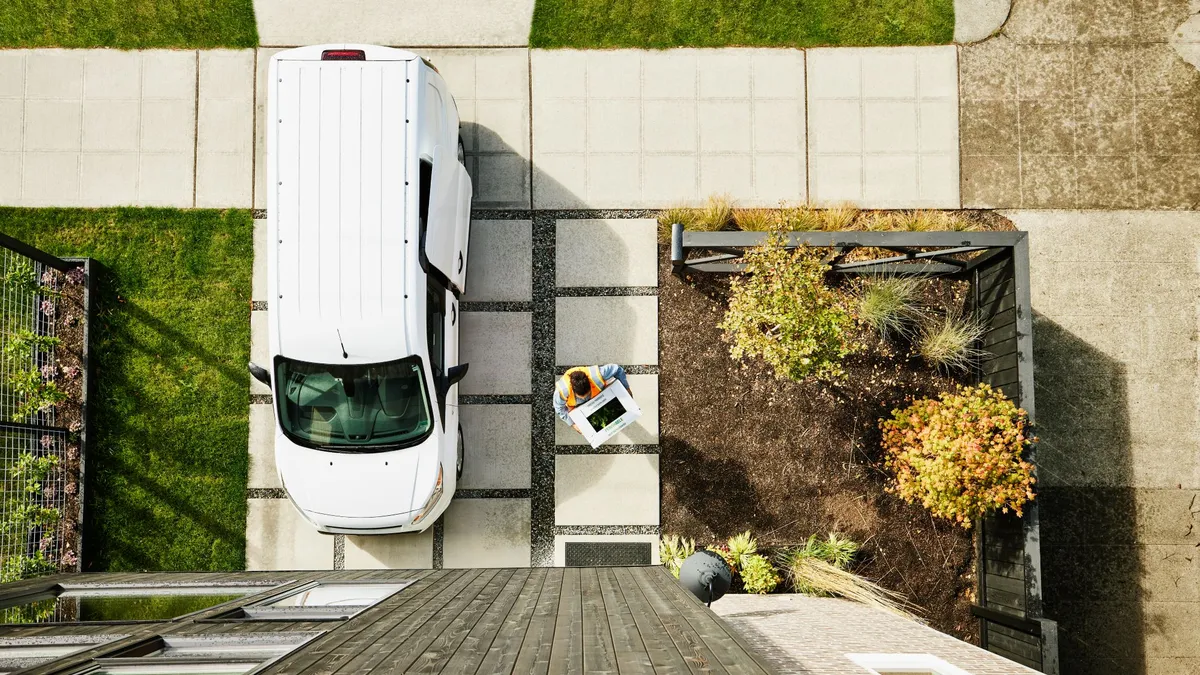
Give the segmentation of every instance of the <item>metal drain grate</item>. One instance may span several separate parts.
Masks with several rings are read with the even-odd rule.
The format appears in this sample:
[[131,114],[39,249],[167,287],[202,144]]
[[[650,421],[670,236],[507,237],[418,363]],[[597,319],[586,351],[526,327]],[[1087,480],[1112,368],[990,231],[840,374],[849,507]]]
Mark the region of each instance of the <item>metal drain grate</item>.
[[637,566],[652,565],[652,544],[648,542],[566,542],[565,547],[565,566],[570,567]]

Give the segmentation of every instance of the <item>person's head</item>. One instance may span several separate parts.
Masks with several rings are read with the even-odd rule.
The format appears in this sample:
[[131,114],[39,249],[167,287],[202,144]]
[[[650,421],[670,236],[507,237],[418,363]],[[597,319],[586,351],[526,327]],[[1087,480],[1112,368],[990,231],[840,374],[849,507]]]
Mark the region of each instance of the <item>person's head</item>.
[[590,384],[586,375],[580,371],[575,371],[570,374],[570,385],[575,395],[581,397],[589,395],[591,390]]

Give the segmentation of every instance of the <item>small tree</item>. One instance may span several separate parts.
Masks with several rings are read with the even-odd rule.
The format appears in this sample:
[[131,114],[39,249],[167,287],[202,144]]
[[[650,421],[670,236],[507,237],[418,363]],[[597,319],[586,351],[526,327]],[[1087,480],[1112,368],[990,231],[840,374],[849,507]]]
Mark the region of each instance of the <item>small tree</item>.
[[745,253],[746,273],[731,280],[729,306],[720,325],[731,345],[730,354],[738,360],[748,357],[760,357],[772,367],[778,377],[800,380],[810,377],[832,381],[843,376],[842,359],[859,348],[852,338],[854,323],[841,295],[825,285],[825,277],[828,267],[819,254],[802,247],[788,251],[779,236],[773,236],[766,245]]
[[942,393],[938,399],[922,399],[902,410],[894,410],[890,419],[881,420],[886,467],[893,472],[895,483],[889,488],[908,503],[920,503],[937,516],[955,521],[968,529],[973,520],[998,509],[1004,512],[1012,510],[1021,515],[1023,505],[1034,497],[1032,467],[1021,455],[1029,442],[1026,433],[1027,415],[1000,392],[983,383],[975,387],[961,387],[956,393]]

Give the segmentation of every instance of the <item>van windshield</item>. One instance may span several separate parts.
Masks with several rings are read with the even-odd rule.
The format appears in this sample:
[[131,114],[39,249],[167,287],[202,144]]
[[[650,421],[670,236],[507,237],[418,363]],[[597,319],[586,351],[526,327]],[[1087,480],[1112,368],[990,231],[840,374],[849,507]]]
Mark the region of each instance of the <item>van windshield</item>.
[[412,356],[401,360],[377,364],[330,365],[309,363],[278,357],[275,364],[277,409],[282,429],[291,440],[305,446],[338,451],[378,451],[413,445],[427,437],[432,427],[430,406],[419,357]]

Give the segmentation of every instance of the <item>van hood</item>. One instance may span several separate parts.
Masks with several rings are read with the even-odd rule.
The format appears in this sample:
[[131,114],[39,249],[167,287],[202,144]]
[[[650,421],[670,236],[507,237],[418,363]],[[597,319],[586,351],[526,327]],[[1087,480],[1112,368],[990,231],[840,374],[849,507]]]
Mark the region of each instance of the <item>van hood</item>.
[[356,453],[316,450],[295,444],[281,433],[277,433],[275,441],[276,463],[280,478],[289,496],[303,512],[345,518],[375,518],[405,514],[421,508],[435,487],[439,460],[438,435],[435,431],[420,445],[393,451]]

